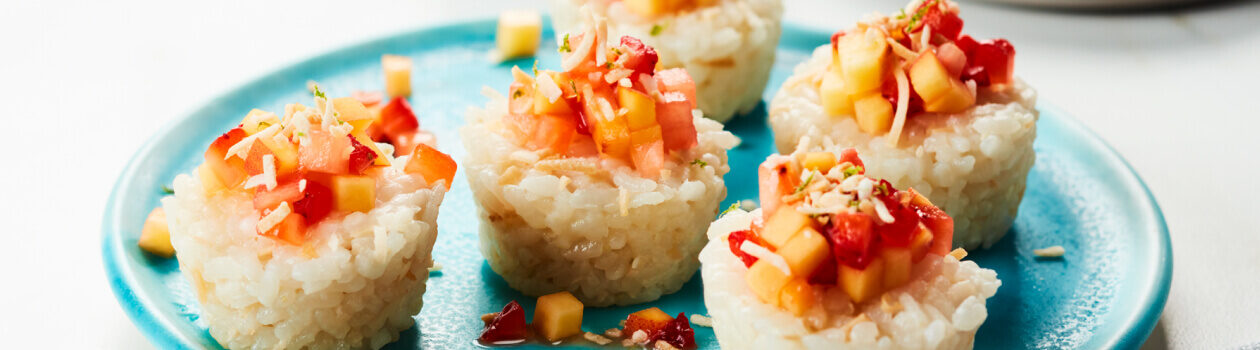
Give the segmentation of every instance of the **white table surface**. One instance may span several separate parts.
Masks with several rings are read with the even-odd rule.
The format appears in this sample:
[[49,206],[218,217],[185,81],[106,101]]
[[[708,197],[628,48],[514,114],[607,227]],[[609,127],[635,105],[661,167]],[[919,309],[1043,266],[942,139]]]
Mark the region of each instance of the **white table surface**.
[[[89,348],[138,349],[151,347],[124,314],[108,287],[101,261],[101,219],[107,195],[126,161],[153,132],[237,85],[301,59],[356,42],[440,22],[495,15],[499,5],[545,9],[546,1],[426,0],[348,2],[275,0],[265,1],[6,1],[0,5],[0,119],[11,128],[0,140],[4,165],[0,167],[0,217],[10,249],[0,250],[5,282],[0,283],[0,336],[9,348]],[[1260,1],[1139,14],[1073,14],[964,3],[967,31],[983,37],[1003,35],[1018,47],[1017,73],[1036,87],[1042,99],[1074,114],[1122,153],[1149,185],[1163,209],[1172,234],[1175,267],[1172,290],[1160,322],[1146,346],[1184,349],[1229,348],[1260,342],[1260,253],[1257,174],[1260,145],[1260,100],[1252,87],[1260,81]],[[830,30],[849,25],[863,12],[900,7],[898,0],[788,1],[785,20]]]

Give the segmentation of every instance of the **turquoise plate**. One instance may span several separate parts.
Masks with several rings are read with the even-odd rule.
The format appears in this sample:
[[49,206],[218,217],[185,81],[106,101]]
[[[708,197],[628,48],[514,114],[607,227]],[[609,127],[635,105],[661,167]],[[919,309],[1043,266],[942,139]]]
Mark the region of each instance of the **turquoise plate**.
[[[972,252],[979,265],[996,270],[1004,285],[988,303],[989,317],[977,336],[976,349],[1049,348],[1136,348],[1147,338],[1163,308],[1170,284],[1171,254],[1168,231],[1156,202],[1138,177],[1116,152],[1061,110],[1043,103],[1035,147],[1038,157],[1013,231],[990,250]],[[159,348],[218,348],[199,316],[199,309],[174,260],[156,258],[141,251],[136,244],[145,217],[163,195],[161,188],[177,175],[194,169],[210,140],[236,124],[252,107],[282,112],[284,103],[310,101],[305,82],[315,79],[332,95],[345,95],[354,90],[382,89],[381,54],[400,54],[414,58],[413,103],[424,128],[439,134],[440,148],[461,160],[465,155],[455,130],[462,124],[466,107],[483,105],[482,86],[506,90],[512,64],[528,69],[533,59],[494,63],[485,58],[493,45],[494,21],[479,21],[430,28],[364,43],[315,57],[263,77],[209,102],[206,106],[164,128],[134,155],[113,189],[103,221],[103,258],[112,288],[119,302],[139,329]],[[534,300],[513,290],[485,264],[478,249],[474,203],[463,175],[458,176],[441,209],[435,259],[445,267],[430,279],[423,309],[415,323],[390,349],[472,347],[481,327],[480,314],[497,311],[510,300],[519,300],[531,314]],[[738,118],[727,126],[746,141],[730,153],[734,171],[727,175],[729,194],[727,204],[756,196],[755,166],[774,150],[763,107]],[[588,309],[583,328],[597,333],[614,326],[629,313],[653,305],[671,313],[706,314],[699,273],[680,292],[644,306]],[[785,27],[766,97],[767,101],[790,73],[817,46],[829,41],[829,34],[789,25]],[[539,67],[557,69],[559,65],[554,41],[548,39],[540,48]],[[1042,260],[1033,257],[1032,249],[1061,244],[1068,251],[1064,259]],[[718,348],[712,329],[698,327],[695,334],[702,348]]]

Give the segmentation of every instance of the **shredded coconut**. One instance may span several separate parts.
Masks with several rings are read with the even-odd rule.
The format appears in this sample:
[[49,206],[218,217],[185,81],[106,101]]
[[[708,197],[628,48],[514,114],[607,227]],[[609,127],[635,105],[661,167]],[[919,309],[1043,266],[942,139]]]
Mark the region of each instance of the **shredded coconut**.
[[1057,246],[1053,246],[1034,250],[1034,254],[1039,257],[1052,258],[1062,257],[1066,251],[1064,247],[1055,245]]
[[538,91],[552,103],[554,103],[562,96],[562,91],[560,88],[552,78],[550,74],[540,74],[537,78]]
[[750,240],[745,240],[740,246],[740,250],[761,260],[765,260],[770,264],[781,270],[785,275],[790,276],[792,275],[790,268],[785,259],[766,248],[754,243]]
[[587,340],[600,345],[606,345],[612,342],[612,340],[597,334],[589,332],[585,332],[583,337]]
[[258,221],[257,228],[259,232],[268,232],[283,220],[292,212],[288,202],[281,202],[281,204],[274,210]]

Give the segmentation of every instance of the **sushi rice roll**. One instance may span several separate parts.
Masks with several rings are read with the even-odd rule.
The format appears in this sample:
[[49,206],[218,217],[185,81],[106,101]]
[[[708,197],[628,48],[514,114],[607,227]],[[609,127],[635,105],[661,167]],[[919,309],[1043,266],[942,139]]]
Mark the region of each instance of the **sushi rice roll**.
[[490,266],[513,288],[533,297],[567,290],[588,306],[624,305],[646,302],[676,291],[698,270],[697,255],[706,242],[705,229],[727,193],[722,176],[729,171],[726,152],[740,141],[717,122],[703,118],[695,109],[695,86],[684,69],[655,70],[657,58],[653,50],[634,37],[613,38],[591,26],[589,31],[569,35],[572,43],[562,55],[565,72],[539,71],[532,75],[514,67],[514,80],[506,97],[487,87],[485,93],[490,99],[484,108],[471,108],[461,132],[468,155],[463,164],[479,209],[481,249]]
[[971,349],[976,331],[987,317],[986,299],[992,297],[1001,284],[993,270],[980,268],[973,261],[960,261],[966,254],[961,248],[950,251],[953,220],[913,189],[898,190],[886,181],[866,176],[862,161],[851,148],[838,153],[802,147],[790,155],[771,155],[759,168],[761,208],[750,212],[734,209],[712,224],[708,232],[710,241],[701,254],[704,298],[719,344],[725,349]]
[[954,245],[966,248],[988,247],[1000,240],[1012,225],[1024,192],[1027,175],[1035,160],[1033,145],[1039,113],[1035,108],[1036,92],[1013,74],[1015,48],[1005,39],[977,40],[961,32],[963,22],[957,6],[950,0],[931,0],[912,3],[892,17],[871,14],[851,28],[835,33],[830,44],[819,47],[809,59],[798,66],[771,103],[769,118],[779,152],[790,152],[799,140],[808,137],[812,145],[836,150],[854,146],[864,155],[869,173],[900,187],[913,187],[946,211],[955,221]]
[[392,145],[373,143],[366,133],[374,117],[356,98],[327,99],[317,90],[314,107],[289,104],[283,116],[258,110],[251,111],[239,125],[214,140],[205,153],[205,161],[190,174],[180,174],[174,181],[175,194],[161,201],[169,220],[171,241],[178,254],[178,263],[200,306],[200,317],[219,344],[229,349],[331,348],[379,348],[398,338],[399,332],[413,326],[413,316],[420,312],[437,231],[436,223],[439,207],[456,170],[453,159],[425,144],[415,144],[412,155],[394,158]]
[[769,77],[781,31],[782,0],[553,0],[552,16],[558,39],[563,42],[563,33],[580,30],[586,17],[583,12],[588,11],[607,19],[605,24],[611,39],[627,35],[639,38],[659,53],[661,66],[665,68],[683,68],[691,74],[698,86],[698,105],[707,117],[724,123],[737,114],[748,113],[759,103]]

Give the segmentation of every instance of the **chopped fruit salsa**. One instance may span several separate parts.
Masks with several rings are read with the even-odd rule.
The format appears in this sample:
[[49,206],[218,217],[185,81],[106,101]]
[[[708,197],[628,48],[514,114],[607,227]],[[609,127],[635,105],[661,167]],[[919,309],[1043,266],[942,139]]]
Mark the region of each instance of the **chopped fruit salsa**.
[[[350,97],[328,99],[315,87],[315,108],[295,104],[287,105],[284,117],[260,110],[252,110],[238,126],[214,140],[204,155],[205,163],[197,170],[206,192],[241,191],[252,197],[253,205],[260,217],[257,227],[258,234],[300,246],[306,241],[307,227],[313,227],[326,218],[335,218],[351,212],[367,212],[375,207],[376,182],[383,174],[382,168],[396,161],[368,136],[375,125],[373,116],[358,99]],[[449,188],[457,166],[450,157],[423,143],[407,146],[414,155],[406,160],[405,172],[423,177],[430,186],[441,180]]]
[[914,190],[898,191],[886,181],[866,177],[863,163],[852,148],[838,155],[830,152],[806,152],[799,150],[790,155],[772,155],[758,168],[762,217],[755,218],[749,230],[732,232],[727,238],[731,252],[749,268],[746,277],[751,289],[763,302],[778,306],[798,316],[815,305],[815,288],[840,287],[855,304],[870,300],[910,281],[912,266],[929,254],[943,256],[950,252],[953,228],[953,220]]
[[[584,305],[568,292],[558,292],[537,298],[532,325],[527,323],[524,309],[515,301],[509,302],[500,312],[483,315],[482,320],[486,325],[477,341],[484,345],[516,345],[529,340],[531,327],[536,340],[552,344],[582,334],[584,339],[603,345],[610,343],[611,339],[592,333],[583,333],[581,329],[584,310]],[[610,329],[603,334],[613,338],[623,338],[622,343],[626,346],[640,345],[660,349],[666,346],[682,349],[696,347],[694,331],[685,313],[680,313],[674,318],[655,306],[628,315],[622,329]]]
[[622,0],[627,8],[632,12],[640,16],[649,18],[661,16],[684,11],[693,8],[710,6],[716,4],[719,0]]
[[524,147],[564,157],[598,157],[633,167],[644,177],[656,179],[668,159],[677,151],[684,151],[698,145],[692,110],[696,107],[695,84],[683,69],[655,70],[658,58],[655,50],[632,37],[621,37],[619,45],[607,46],[601,33],[565,35],[560,48],[566,72],[536,71],[533,77],[514,66],[513,73],[515,80],[509,88],[509,114],[503,119],[507,129]]
[[948,0],[925,0],[911,6],[893,17],[878,16],[861,21],[855,27],[835,33],[832,37],[832,61],[821,82],[820,98],[826,112],[830,115],[855,117],[860,129],[869,134],[890,133],[889,144],[896,144],[908,117],[920,112],[937,113],[956,113],[965,111],[976,103],[978,88],[1002,89],[1013,83],[1014,48],[1008,41],[1001,39],[979,41],[961,32],[963,25],[957,5]]

